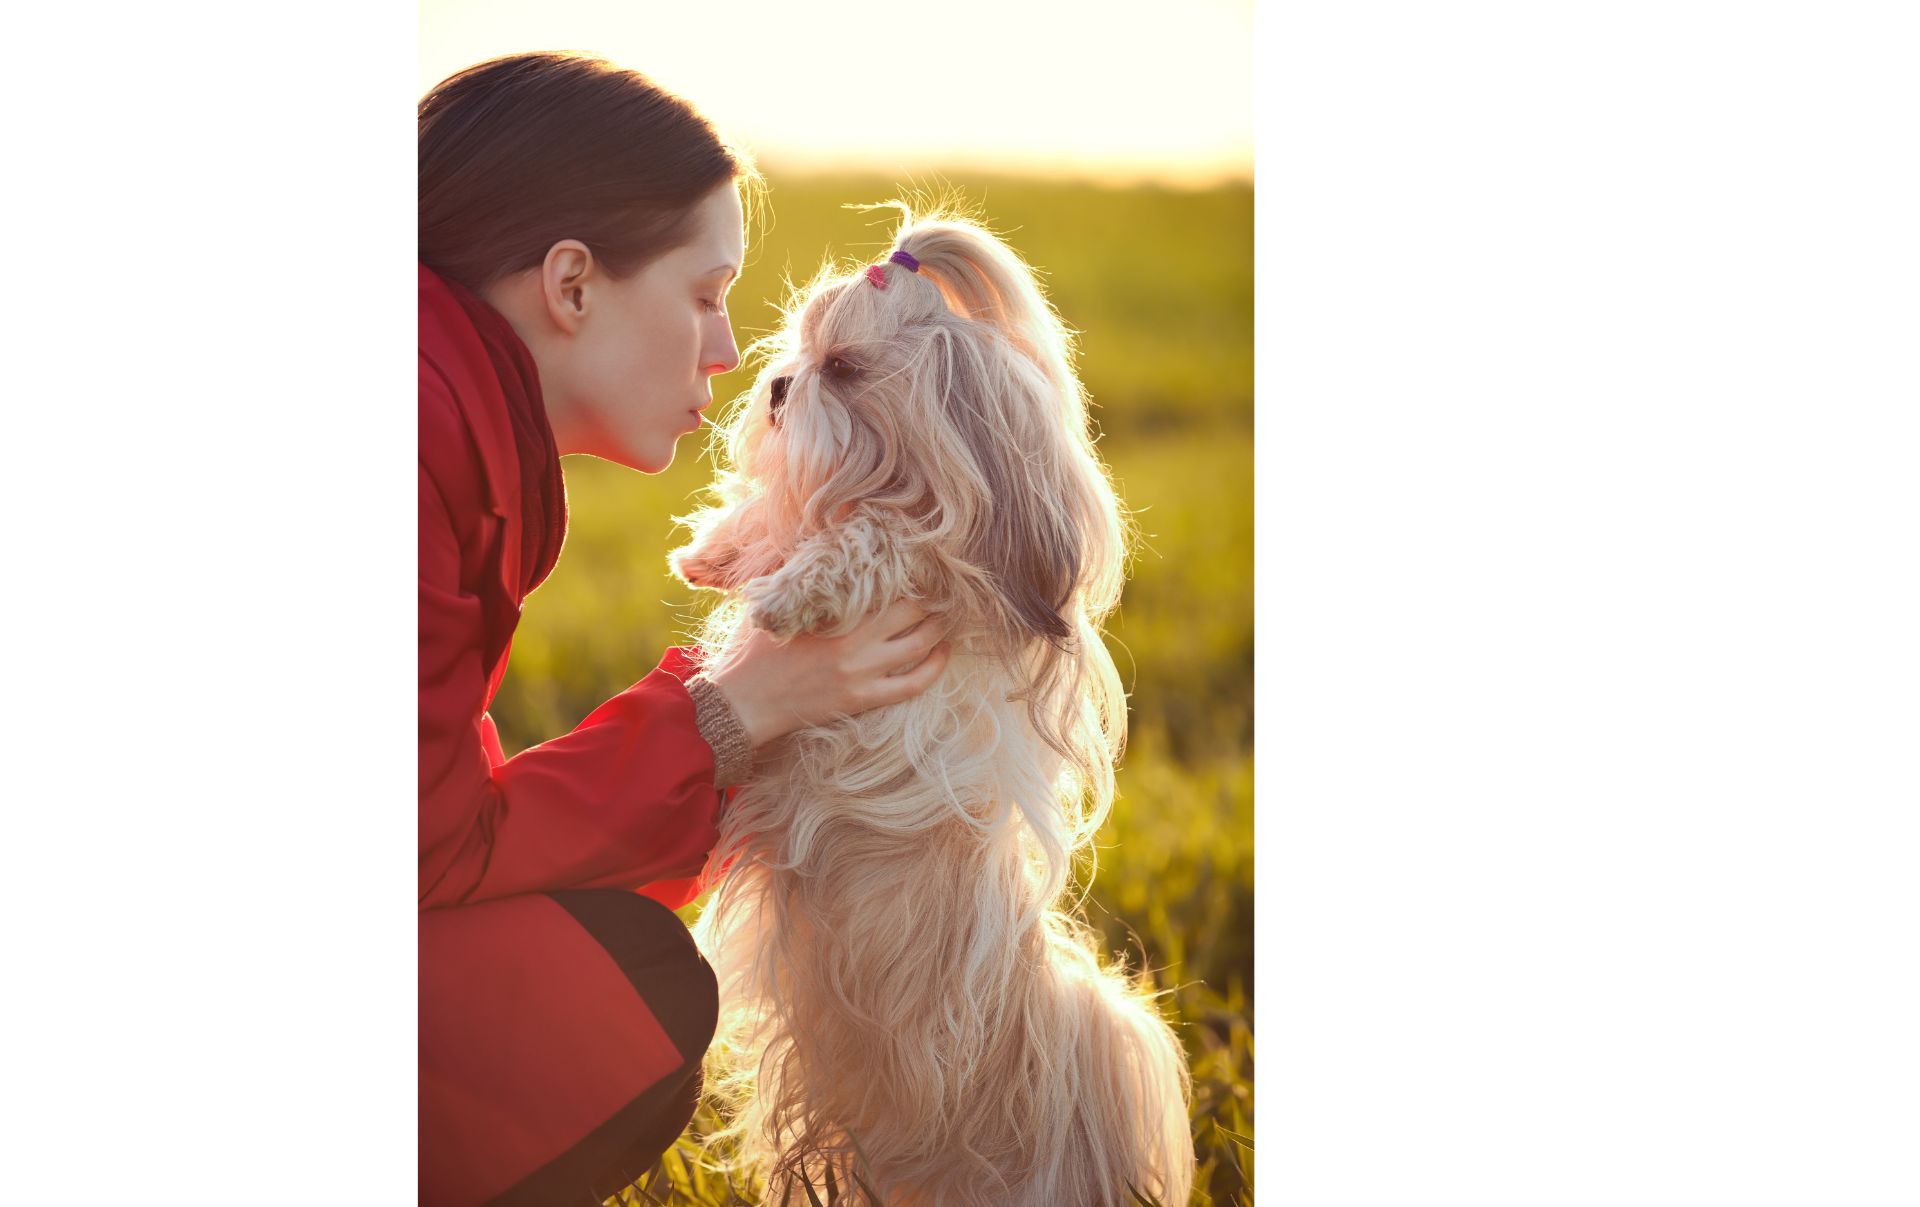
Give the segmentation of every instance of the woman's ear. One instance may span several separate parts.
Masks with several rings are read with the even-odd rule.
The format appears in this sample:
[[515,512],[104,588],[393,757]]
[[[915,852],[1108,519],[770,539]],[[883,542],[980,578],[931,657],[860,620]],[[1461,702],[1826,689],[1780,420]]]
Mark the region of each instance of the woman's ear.
[[540,269],[540,286],[546,312],[556,328],[568,334],[576,333],[588,310],[588,290],[604,276],[587,245],[577,240],[567,239],[555,243],[549,250]]

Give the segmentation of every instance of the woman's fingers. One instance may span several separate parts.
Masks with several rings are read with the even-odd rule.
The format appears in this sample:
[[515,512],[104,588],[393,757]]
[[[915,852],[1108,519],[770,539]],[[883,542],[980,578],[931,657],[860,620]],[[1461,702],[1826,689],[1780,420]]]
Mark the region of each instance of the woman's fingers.
[[916,662],[947,636],[947,626],[937,618],[928,615],[910,629],[891,638],[886,644],[890,657],[896,665]]
[[887,676],[880,680],[875,706],[897,703],[915,697],[932,685],[947,664],[952,649],[948,643],[940,642],[920,661],[909,668]]
[[926,619],[929,613],[911,599],[901,599],[882,610],[861,629],[870,627],[878,632],[884,639],[894,639],[904,636]]
[[802,727],[829,722],[837,717],[913,698],[932,684],[946,666],[951,651],[942,639],[948,626],[943,619],[928,623],[930,613],[908,600],[890,606],[840,637],[799,634],[784,642],[756,629],[731,665],[715,673],[714,680],[732,704],[757,745]]
[[876,614],[841,638],[845,673],[856,679],[878,676],[892,676],[918,664],[946,634],[945,624],[912,601],[899,601]]
[[[924,645],[916,645],[909,649],[897,649],[894,654],[903,657],[884,673],[888,679],[907,675],[920,668],[937,651],[947,651],[951,644],[942,640],[936,632],[927,636]],[[894,645],[904,645],[901,641]]]

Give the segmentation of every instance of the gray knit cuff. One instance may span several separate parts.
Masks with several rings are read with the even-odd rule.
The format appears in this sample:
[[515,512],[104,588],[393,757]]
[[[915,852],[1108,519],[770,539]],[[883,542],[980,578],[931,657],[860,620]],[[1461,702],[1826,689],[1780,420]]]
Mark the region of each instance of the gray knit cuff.
[[714,752],[716,786],[725,787],[743,782],[752,771],[753,749],[747,732],[736,711],[716,684],[704,674],[697,674],[685,682],[695,708],[697,727]]

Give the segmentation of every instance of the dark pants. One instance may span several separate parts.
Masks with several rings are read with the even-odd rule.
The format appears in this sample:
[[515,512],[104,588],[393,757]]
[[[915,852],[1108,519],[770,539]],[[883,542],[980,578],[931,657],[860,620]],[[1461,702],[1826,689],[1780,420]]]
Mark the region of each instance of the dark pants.
[[648,898],[620,890],[572,890],[424,911],[420,914],[420,1201],[423,1207],[521,1207],[598,1204],[644,1173],[684,1129],[700,1099],[700,1062],[713,1035],[718,1008],[714,976],[673,911]]

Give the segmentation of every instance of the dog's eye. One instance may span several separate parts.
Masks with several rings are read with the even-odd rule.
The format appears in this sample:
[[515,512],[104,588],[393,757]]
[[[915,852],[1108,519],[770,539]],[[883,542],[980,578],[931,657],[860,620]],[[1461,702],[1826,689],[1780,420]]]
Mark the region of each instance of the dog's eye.
[[822,367],[824,374],[831,379],[837,381],[844,381],[858,374],[858,367],[846,358],[838,356],[832,356],[827,358]]
[[779,427],[779,412],[786,399],[792,376],[778,376],[771,382],[771,398],[769,412],[771,422],[775,427]]

